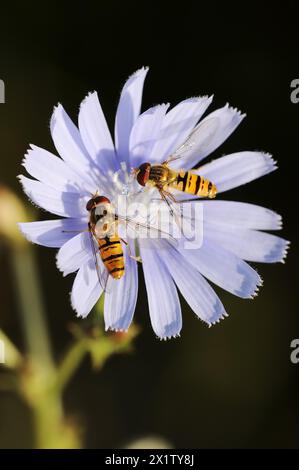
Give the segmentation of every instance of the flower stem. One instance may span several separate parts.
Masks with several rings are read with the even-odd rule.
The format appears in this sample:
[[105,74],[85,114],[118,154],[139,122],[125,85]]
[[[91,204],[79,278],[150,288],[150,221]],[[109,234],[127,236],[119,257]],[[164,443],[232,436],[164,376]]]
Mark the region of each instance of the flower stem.
[[[94,368],[100,368],[112,354],[130,351],[132,341],[138,331],[132,327],[127,335],[118,334],[104,335],[102,326],[98,314],[96,324],[87,331],[83,330],[79,326],[73,343],[59,365],[55,364],[51,349],[48,326],[47,326],[36,262],[31,245],[22,238],[16,227],[16,221],[8,219],[8,215],[21,212],[14,210],[16,203],[15,196],[8,194],[8,202],[0,201],[0,232],[9,243],[11,250],[11,259],[14,281],[26,346],[26,357],[21,356],[0,330],[0,337],[7,347],[7,364],[15,373],[15,380],[4,381],[3,386],[16,389],[32,411],[35,443],[36,448],[80,448],[83,444],[77,424],[65,417],[63,405],[63,393],[65,388],[86,354],[90,355]],[[103,298],[99,304],[100,317],[102,318]],[[25,216],[20,216],[20,220],[26,220]]]
[[61,393],[53,388],[53,382],[55,375],[55,367],[52,355],[41,294],[35,259],[31,246],[27,244],[12,244],[12,265],[15,276],[16,288],[18,299],[28,358],[29,371],[23,372],[21,392],[32,410],[35,433],[36,448],[73,447],[73,442],[80,446],[74,432],[65,433],[64,416]]
[[26,348],[31,359],[38,363],[44,371],[52,372],[54,367],[49,339],[48,332],[48,328],[45,321],[45,315],[42,300],[40,293],[40,285],[34,256],[30,245],[27,244],[20,247],[16,245],[12,245],[12,264],[15,276],[16,288],[26,344]]
[[84,338],[82,338],[73,343],[73,344],[67,352],[64,357],[60,365],[57,370],[55,381],[55,388],[62,391],[80,364],[84,356],[88,351],[86,346],[86,342]]

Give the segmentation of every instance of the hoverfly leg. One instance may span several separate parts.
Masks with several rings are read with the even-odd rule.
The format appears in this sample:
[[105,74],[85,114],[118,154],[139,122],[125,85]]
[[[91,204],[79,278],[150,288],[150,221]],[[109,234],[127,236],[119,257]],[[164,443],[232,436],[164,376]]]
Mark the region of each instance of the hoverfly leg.
[[169,197],[169,199],[170,199],[175,203],[177,203],[178,202],[174,195],[170,192],[165,190],[163,190],[165,195]]
[[127,247],[129,253],[129,257],[137,262],[143,263],[142,262],[142,260],[140,256],[136,256],[132,255],[132,254],[131,250],[130,245],[127,241],[122,238],[121,239],[121,240]]
[[169,163],[170,163],[179,159],[180,158],[182,157],[178,155],[173,154],[175,155],[170,155],[166,160],[162,162],[162,165],[167,167]]

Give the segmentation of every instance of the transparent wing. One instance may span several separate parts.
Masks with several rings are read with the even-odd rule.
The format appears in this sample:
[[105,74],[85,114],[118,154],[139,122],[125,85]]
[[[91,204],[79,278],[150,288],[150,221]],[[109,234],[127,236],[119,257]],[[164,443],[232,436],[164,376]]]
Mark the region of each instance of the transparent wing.
[[175,243],[177,242],[177,241],[172,234],[168,231],[161,229],[154,225],[148,223],[144,223],[137,221],[132,218],[126,216],[122,216],[118,215],[117,218],[120,222],[133,229],[139,235],[145,235],[147,238],[151,233],[154,234],[154,237],[166,235],[162,238],[168,238]]
[[[190,238],[191,222],[190,216],[185,216],[183,208],[179,201],[177,201],[173,194],[158,187],[156,188],[159,192],[161,199],[157,198],[156,200],[159,205],[163,205],[157,211],[158,216],[155,224],[139,222],[138,220],[128,217],[117,215],[117,219],[125,224],[130,228],[131,228],[140,236],[145,236],[145,238],[158,238],[159,236],[162,238],[168,238],[170,242],[174,242],[177,246],[178,241],[181,237],[188,239]],[[168,210],[163,211],[164,207]]]
[[[201,148],[215,133],[218,127],[219,123],[219,118],[215,117],[211,117],[206,119],[198,124],[189,135],[183,144],[171,155],[163,162],[164,165],[177,160],[188,155],[188,153],[194,151],[195,147],[198,146]],[[203,134],[206,136],[203,138]]]
[[181,220],[180,222],[181,216],[180,206],[177,203],[176,199],[175,198],[170,192],[166,191],[161,188],[158,188],[159,193],[163,201],[167,204],[169,211],[170,215],[175,218],[178,225],[180,226]]
[[98,245],[94,236],[92,232],[90,231],[89,230],[90,237],[90,241],[94,259],[95,265],[96,270],[99,282],[104,292],[109,292],[107,289],[107,284],[109,276],[109,274],[106,268],[105,267],[102,273],[99,264],[99,258]]
[[161,188],[159,188],[159,193],[162,199],[162,200],[167,206],[168,207],[170,216],[174,219],[176,224],[179,229],[180,235],[184,235],[184,221],[183,212],[181,206],[176,199],[170,192],[166,191]]
[[[190,210],[190,205],[189,210],[185,210],[184,204],[185,200],[180,200],[175,198],[175,196],[171,193],[162,189],[159,189],[159,193],[162,199],[157,199],[158,202],[163,204],[167,211],[174,220],[177,228],[179,232],[176,238],[183,238],[189,240],[193,238],[194,234],[193,222],[194,214]],[[193,200],[189,200],[188,202],[193,202]]]

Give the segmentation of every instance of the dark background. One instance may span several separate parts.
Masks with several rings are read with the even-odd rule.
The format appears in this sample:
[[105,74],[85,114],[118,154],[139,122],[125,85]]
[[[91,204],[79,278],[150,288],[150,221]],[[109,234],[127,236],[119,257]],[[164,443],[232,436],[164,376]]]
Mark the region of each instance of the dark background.
[[[272,2],[240,2],[236,4],[194,1],[176,4],[165,2],[98,2],[30,2],[1,4],[0,51],[0,77],[6,84],[6,103],[0,105],[0,139],[1,183],[9,186],[24,198],[15,176],[21,172],[21,160],[30,142],[53,151],[49,130],[49,121],[53,106],[60,101],[75,120],[80,102],[89,91],[97,90],[111,129],[122,84],[132,72],[144,65],[150,66],[145,88],[143,109],[161,102],[175,103],[187,97],[215,93],[213,108],[223,106],[227,101],[247,114],[245,121],[213,157],[240,150],[265,150],[273,154],[279,165],[278,172],[220,197],[257,203],[283,214],[285,225],[282,235],[293,242],[286,265],[259,265],[258,269],[264,280],[264,286],[255,301],[242,301],[225,292],[219,292],[230,317],[210,330],[197,320],[184,302],[184,323],[181,338],[163,343],[156,339],[150,327],[146,298],[142,278],[135,320],[142,329],[133,355],[113,357],[100,374],[92,373],[88,359],[83,363],[67,390],[65,400],[66,410],[80,422],[85,430],[85,447],[115,447],[124,445],[135,438],[150,435],[162,436],[175,447],[298,447],[299,437],[299,366],[290,362],[290,341],[299,337],[298,303],[295,291],[297,279],[297,187],[299,106],[290,101],[290,82],[299,76],[298,43],[298,12],[293,1],[284,1],[280,7]],[[75,318],[68,301],[73,276],[64,280],[55,267],[55,250],[36,246],[50,332],[57,358],[61,356],[70,340],[66,325]],[[0,447],[29,447],[33,445],[28,412],[18,399],[10,393],[2,393],[0,400]],[[8,253],[1,248],[0,324],[22,349],[22,340]],[[47,214],[39,213],[39,218],[47,218]]]

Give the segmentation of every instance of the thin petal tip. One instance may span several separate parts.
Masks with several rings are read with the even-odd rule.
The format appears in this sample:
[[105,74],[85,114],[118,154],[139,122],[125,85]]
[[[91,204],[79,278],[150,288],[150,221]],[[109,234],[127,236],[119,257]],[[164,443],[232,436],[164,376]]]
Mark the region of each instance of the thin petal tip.
[[149,66],[143,66],[134,73],[133,74],[133,75],[137,75],[141,73],[147,73],[149,70]]
[[264,282],[260,275],[259,278],[259,279],[255,289],[253,293],[249,298],[253,300],[255,298],[258,296],[260,289],[263,286]]
[[50,131],[54,131],[53,130],[56,124],[57,120],[57,114],[63,111],[63,107],[61,103],[57,103],[57,105],[54,105],[52,113],[49,124],[50,130]]
[[273,155],[267,152],[260,152],[264,157],[266,162],[270,165],[269,166],[273,168],[273,170],[278,168],[278,164],[276,160],[274,160]]
[[95,99],[97,100],[98,99],[98,95],[96,90],[88,92],[88,93],[81,102],[80,105],[79,109],[81,110],[84,105],[89,101]]
[[246,117],[246,113],[242,113],[238,108],[232,106],[227,102],[224,107],[226,109],[230,112],[237,115],[241,120],[245,118]]
[[142,67],[136,71],[131,75],[129,77],[125,85],[126,88],[135,78],[143,77],[147,74],[149,70],[149,66],[144,66]]
[[180,338],[180,333],[176,333],[176,334],[165,336],[155,336],[161,341],[166,341],[172,339]]
[[53,106],[53,113],[52,118],[53,116],[53,115],[59,111],[63,110],[63,108],[62,104],[58,102],[57,104]]
[[105,330],[106,332],[111,331],[117,333],[127,333],[129,328],[130,327],[124,328],[119,328],[111,326],[105,326]]
[[282,256],[282,258],[280,262],[283,264],[285,264],[286,260],[290,247],[291,243],[290,241],[286,241]]
[[62,272],[64,278],[66,275],[62,267],[61,263],[59,259],[59,251],[58,251],[55,256],[55,261],[57,269],[61,272]]
[[277,214],[277,230],[281,230],[283,227],[283,219],[281,215],[279,214]]
[[211,321],[208,323],[207,324],[209,328],[210,328],[215,325],[219,323],[230,315],[226,314],[228,313],[224,311],[216,320]]
[[195,96],[187,99],[186,101],[197,102],[204,101],[202,100],[208,101],[212,101],[214,95],[208,96],[210,95],[198,95],[200,96]]

